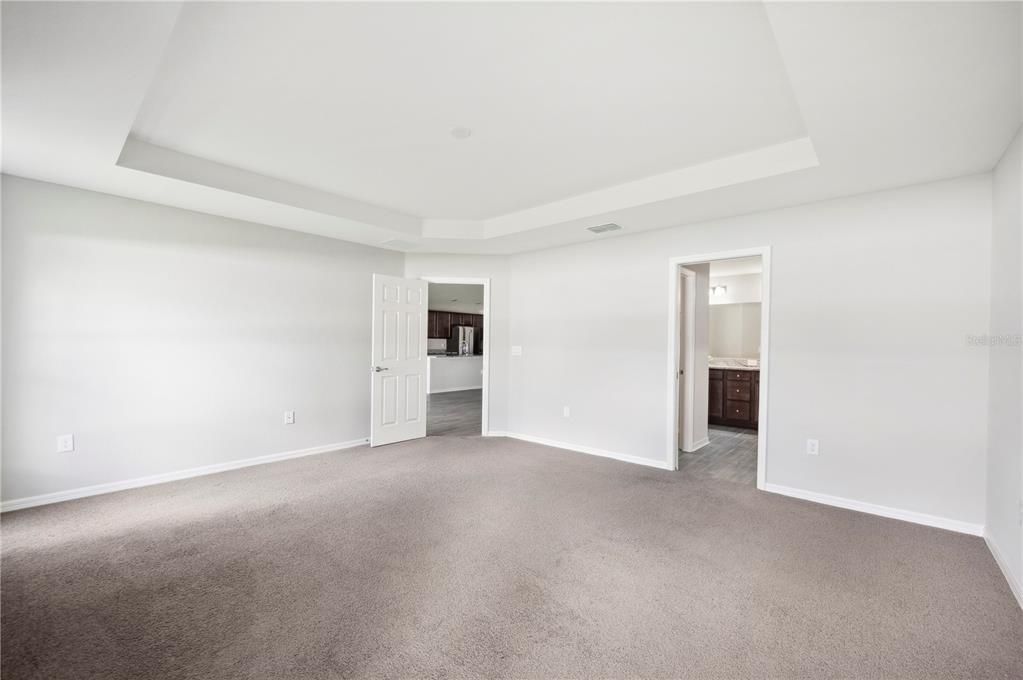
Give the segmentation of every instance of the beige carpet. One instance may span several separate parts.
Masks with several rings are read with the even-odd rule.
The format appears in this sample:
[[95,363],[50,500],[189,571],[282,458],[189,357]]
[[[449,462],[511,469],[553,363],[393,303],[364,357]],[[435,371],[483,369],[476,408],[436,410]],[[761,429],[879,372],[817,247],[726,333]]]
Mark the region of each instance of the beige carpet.
[[1023,678],[1023,616],[981,539],[774,496],[731,482],[687,481],[680,475],[504,439],[435,438],[372,450],[361,448],[7,514],[2,517],[2,678],[161,678],[530,677]]

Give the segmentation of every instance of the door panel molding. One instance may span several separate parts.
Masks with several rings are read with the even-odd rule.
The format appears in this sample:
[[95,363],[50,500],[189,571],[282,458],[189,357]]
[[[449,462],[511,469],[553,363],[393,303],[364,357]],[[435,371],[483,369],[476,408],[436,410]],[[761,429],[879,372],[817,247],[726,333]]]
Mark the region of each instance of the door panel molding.
[[371,385],[371,414],[370,445],[375,446],[424,437],[426,433],[426,386],[427,357],[426,349],[427,315],[426,282],[374,273],[372,294]]

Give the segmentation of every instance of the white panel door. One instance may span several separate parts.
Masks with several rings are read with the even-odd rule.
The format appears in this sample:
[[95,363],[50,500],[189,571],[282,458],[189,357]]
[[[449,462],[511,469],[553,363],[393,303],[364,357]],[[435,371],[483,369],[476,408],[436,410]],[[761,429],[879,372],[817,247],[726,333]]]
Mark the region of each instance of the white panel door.
[[426,436],[426,398],[428,294],[426,282],[384,275],[373,274],[372,329],[371,446],[376,446]]

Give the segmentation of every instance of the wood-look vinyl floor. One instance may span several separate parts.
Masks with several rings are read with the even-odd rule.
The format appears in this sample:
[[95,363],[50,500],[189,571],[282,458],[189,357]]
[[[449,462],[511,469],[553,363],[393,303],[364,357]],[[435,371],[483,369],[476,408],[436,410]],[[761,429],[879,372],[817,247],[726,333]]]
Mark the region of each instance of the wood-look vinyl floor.
[[428,413],[427,436],[480,436],[482,427],[482,389],[474,389],[428,395]]
[[757,473],[757,435],[755,431],[723,426],[711,426],[709,430],[709,444],[692,453],[679,451],[679,471],[689,477],[697,479],[704,478],[733,482],[755,486]]

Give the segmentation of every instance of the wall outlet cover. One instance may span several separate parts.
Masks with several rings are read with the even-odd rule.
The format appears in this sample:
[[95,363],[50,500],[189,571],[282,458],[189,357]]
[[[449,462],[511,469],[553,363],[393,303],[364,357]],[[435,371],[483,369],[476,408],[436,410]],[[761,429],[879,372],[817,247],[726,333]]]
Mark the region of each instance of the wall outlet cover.
[[819,440],[813,439],[808,439],[806,445],[806,453],[809,455],[819,455]]
[[295,423],[295,411],[286,411],[284,417],[284,423],[289,425]]
[[57,453],[74,452],[74,438],[73,434],[65,434],[57,437]]

